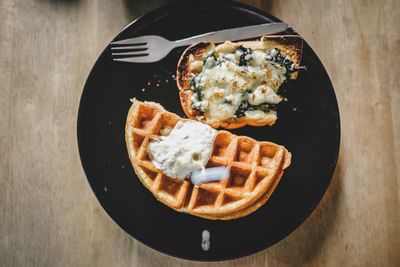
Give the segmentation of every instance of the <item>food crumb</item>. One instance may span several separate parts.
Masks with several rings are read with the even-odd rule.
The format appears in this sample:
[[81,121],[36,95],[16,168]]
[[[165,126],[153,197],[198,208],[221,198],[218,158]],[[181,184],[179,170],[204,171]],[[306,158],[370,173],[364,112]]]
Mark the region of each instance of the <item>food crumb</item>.
[[104,186],[104,191],[107,192],[108,190],[106,186]]
[[166,79],[165,82],[168,83],[169,81],[170,80]]
[[148,85],[150,86],[151,84],[150,80],[147,84]]
[[141,91],[144,92],[145,92],[145,88],[142,88]]
[[210,232],[207,230],[203,230],[202,235],[202,241],[201,246],[203,251],[208,251],[210,248]]
[[161,84],[157,83],[156,86],[159,87],[160,85]]

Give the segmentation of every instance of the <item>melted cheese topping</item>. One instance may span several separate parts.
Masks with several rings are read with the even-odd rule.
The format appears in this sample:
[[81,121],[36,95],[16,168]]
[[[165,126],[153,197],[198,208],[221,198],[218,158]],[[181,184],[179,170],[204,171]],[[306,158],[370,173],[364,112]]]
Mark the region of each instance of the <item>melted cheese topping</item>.
[[248,118],[256,120],[263,119],[267,117],[267,116],[271,118],[272,119],[277,119],[276,112],[271,111],[268,113],[265,112],[260,110],[248,110],[250,111],[245,111],[245,116]]
[[[236,49],[237,45],[230,42],[226,42],[211,50],[204,57],[204,63],[199,71],[193,76],[194,82],[200,90],[195,91],[191,99],[194,107],[202,111],[206,117],[212,121],[221,121],[236,118],[236,113],[242,103],[246,101],[251,105],[256,106],[262,104],[276,104],[282,101],[282,97],[277,94],[279,87],[286,79],[286,68],[278,64],[274,64],[270,59],[274,56],[275,50],[265,51],[256,50],[251,53],[245,54],[242,50]],[[256,118],[261,119],[277,112],[272,110],[268,112],[258,110],[247,114],[257,114]],[[191,60],[191,65],[194,69],[198,69],[201,61]],[[246,60],[246,66],[240,66],[241,60]]]
[[216,137],[216,130],[205,124],[195,121],[189,121],[183,122],[179,121],[168,136],[163,136],[158,140],[152,141],[148,146],[147,150],[153,164],[165,174],[171,177],[182,179],[186,178],[191,172],[198,171],[205,167],[211,156],[214,141]]
[[264,103],[277,104],[281,101],[282,101],[282,97],[277,94],[272,88],[266,85],[259,85],[253,92],[248,94],[248,102],[253,105],[259,105]]

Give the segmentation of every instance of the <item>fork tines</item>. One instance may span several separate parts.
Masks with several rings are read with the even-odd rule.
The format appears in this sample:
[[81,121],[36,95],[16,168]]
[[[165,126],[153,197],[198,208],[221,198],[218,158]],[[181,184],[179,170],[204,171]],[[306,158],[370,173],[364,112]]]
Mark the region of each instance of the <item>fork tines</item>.
[[119,61],[126,61],[125,55],[126,56],[130,56],[135,57],[146,56],[150,55],[146,52],[148,49],[147,44],[148,44],[144,37],[136,37],[138,38],[133,38],[125,39],[120,41],[116,41],[111,43],[111,49],[114,60]]

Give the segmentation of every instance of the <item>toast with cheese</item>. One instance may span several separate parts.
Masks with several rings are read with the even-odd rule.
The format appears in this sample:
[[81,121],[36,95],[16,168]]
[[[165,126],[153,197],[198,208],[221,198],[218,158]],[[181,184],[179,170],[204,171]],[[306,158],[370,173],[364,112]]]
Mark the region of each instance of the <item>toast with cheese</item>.
[[226,42],[217,45],[210,42],[204,42],[192,45],[185,50],[178,63],[177,70],[177,83],[179,90],[180,101],[184,112],[188,118],[206,123],[215,128],[235,129],[246,125],[257,126],[273,125],[277,118],[276,105],[284,99],[278,94],[279,87],[288,80],[293,80],[297,78],[301,59],[303,43],[302,38],[296,35],[288,35],[284,36],[263,36],[260,41]]

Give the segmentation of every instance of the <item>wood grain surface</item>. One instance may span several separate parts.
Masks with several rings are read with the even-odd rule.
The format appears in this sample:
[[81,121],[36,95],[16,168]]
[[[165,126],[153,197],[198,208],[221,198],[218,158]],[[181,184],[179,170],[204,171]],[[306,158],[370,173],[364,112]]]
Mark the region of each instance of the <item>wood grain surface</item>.
[[[106,0],[85,1],[81,0],[1,0],[0,6],[0,266],[206,266],[213,265],[177,259],[157,252],[137,242],[120,229],[105,213],[89,187],[80,164],[76,138],[76,122],[78,105],[83,86],[91,67],[106,44],[128,23],[140,15],[172,1]],[[221,266],[400,266],[400,63],[400,2],[395,0],[380,1],[312,0],[280,1],[248,1],[244,2],[265,10],[287,22],[304,37],[317,53],[324,64],[333,82],[340,108],[342,128],[342,139],[338,164],[331,185],[319,206],[302,226],[285,239],[267,250],[245,258],[214,264]]]

